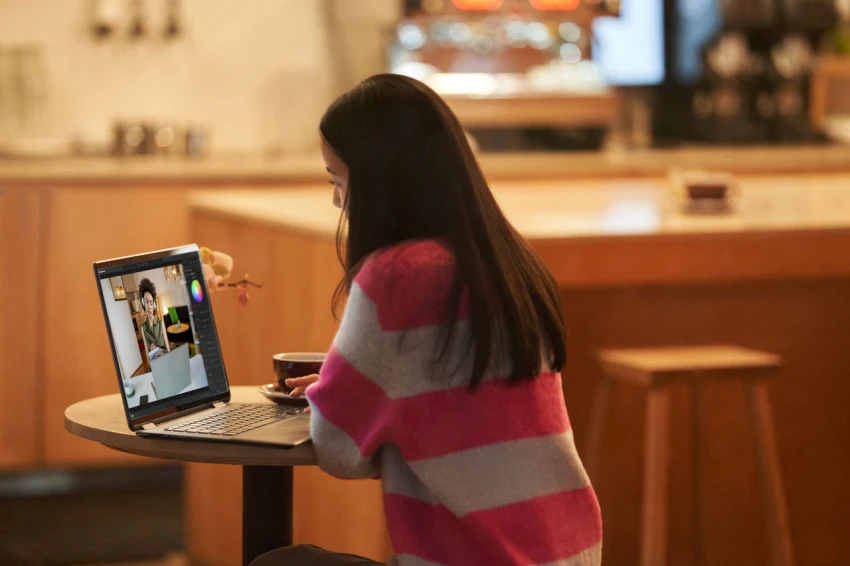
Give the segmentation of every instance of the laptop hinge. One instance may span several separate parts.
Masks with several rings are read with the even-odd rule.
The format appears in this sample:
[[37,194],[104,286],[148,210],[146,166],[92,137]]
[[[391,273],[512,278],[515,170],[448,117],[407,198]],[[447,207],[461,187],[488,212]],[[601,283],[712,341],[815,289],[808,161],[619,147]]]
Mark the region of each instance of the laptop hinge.
[[[191,415],[193,414],[214,407],[223,406],[226,404],[222,402],[218,402],[213,404],[206,404],[165,416],[146,423],[141,425],[142,429],[147,430],[155,427],[163,423],[167,422]],[[134,430],[138,430],[136,427]]]
[[216,408],[220,408],[225,406],[226,404],[226,403],[222,401],[218,401],[218,402],[213,403],[213,407]]

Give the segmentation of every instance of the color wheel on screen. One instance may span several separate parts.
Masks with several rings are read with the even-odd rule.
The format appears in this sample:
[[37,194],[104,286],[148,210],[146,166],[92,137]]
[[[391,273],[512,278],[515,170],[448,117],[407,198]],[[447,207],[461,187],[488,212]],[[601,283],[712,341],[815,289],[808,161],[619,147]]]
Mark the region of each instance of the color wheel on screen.
[[191,284],[191,293],[196,303],[201,303],[203,299],[203,291],[200,282],[197,280],[193,280]]

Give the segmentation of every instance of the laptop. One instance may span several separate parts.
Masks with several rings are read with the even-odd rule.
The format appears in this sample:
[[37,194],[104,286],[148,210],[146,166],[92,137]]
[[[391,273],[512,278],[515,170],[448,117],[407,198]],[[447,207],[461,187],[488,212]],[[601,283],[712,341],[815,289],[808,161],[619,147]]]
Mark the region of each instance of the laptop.
[[[295,446],[309,441],[309,415],[303,407],[262,404],[230,403],[231,396],[198,246],[190,245],[148,253],[94,262],[94,271],[128,426],[140,436],[285,446]],[[168,348],[163,309],[188,306],[190,332],[180,334],[180,339],[188,342]],[[134,305],[144,303],[138,293],[148,294],[153,290],[156,309],[154,314],[162,328],[161,343],[149,344],[144,335],[145,313],[135,312]],[[148,360],[148,350],[160,348],[160,355]]]
[[189,391],[194,384],[191,378],[191,373],[189,363],[189,344],[183,344],[168,352],[161,354],[150,361],[154,393],[158,399],[173,397],[184,391]]

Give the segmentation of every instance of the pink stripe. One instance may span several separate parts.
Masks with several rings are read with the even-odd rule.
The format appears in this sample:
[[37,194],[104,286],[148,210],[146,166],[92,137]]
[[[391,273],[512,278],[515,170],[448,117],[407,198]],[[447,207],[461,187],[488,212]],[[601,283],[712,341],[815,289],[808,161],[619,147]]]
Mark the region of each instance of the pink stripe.
[[322,366],[320,380],[307,389],[307,397],[325,419],[345,431],[355,442],[364,456],[369,457],[386,441],[387,428],[386,423],[391,413],[392,402],[379,386],[364,376],[341,355],[336,349],[332,347]]
[[515,386],[509,386],[505,380],[484,381],[474,394],[465,386],[426,393],[401,400],[402,407],[397,410],[401,420],[394,436],[405,458],[410,461],[438,456],[461,450],[507,441],[566,432],[570,427],[559,376],[549,373]]
[[536,498],[494,509],[475,512],[460,518],[454,516],[445,507],[431,505],[400,495],[384,494],[385,512],[394,548],[399,554],[411,554],[424,559],[444,564],[486,564],[490,566],[510,566],[540,564],[569,558],[599,543],[602,538],[601,516],[597,500],[591,486],[583,489]]
[[326,419],[349,434],[358,445],[362,454],[369,456],[384,442],[396,442],[408,461],[427,458],[494,443],[566,432],[570,427],[558,373],[548,373],[516,386],[509,386],[503,379],[484,382],[474,394],[465,387],[456,387],[395,400],[389,399],[381,388],[358,371],[333,348],[322,368],[322,379],[307,392],[310,399]]
[[[367,261],[355,280],[366,295],[377,305],[379,321],[383,330],[393,331],[426,327],[445,323],[445,310],[451,296],[452,283],[455,273],[454,255],[444,246],[434,240],[406,243],[380,252]],[[468,318],[468,296],[463,294],[457,319],[464,320]]]

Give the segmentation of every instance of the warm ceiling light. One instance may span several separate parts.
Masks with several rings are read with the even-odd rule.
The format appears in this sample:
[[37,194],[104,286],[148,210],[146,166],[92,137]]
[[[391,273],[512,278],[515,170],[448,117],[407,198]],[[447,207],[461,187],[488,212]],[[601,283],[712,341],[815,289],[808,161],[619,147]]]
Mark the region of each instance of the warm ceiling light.
[[537,10],[546,11],[571,11],[577,9],[582,1],[580,0],[530,0],[531,5]]
[[467,11],[491,11],[499,9],[505,0],[453,0],[454,6],[460,10]]

